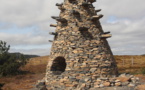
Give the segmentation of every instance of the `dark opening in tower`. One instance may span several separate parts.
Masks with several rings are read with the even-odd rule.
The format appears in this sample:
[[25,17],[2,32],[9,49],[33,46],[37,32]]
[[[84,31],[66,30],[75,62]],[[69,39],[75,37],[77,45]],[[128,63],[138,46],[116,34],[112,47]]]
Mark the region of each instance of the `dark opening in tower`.
[[60,57],[58,57],[53,60],[52,67],[51,65],[50,72],[51,70],[53,74],[56,75],[60,75],[61,73],[65,71],[66,67],[66,61],[64,57],[58,56]]
[[79,30],[83,38],[85,38],[87,40],[93,39],[93,37],[91,33],[89,32],[87,27],[80,27]]

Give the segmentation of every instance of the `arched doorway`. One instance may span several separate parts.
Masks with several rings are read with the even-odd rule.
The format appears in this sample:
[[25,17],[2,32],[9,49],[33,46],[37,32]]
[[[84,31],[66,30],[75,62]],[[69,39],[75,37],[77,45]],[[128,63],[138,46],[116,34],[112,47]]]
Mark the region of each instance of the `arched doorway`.
[[58,57],[56,58],[55,58],[50,69],[50,72],[51,70],[54,75],[59,75],[63,72],[65,71],[66,65],[65,58],[63,57]]

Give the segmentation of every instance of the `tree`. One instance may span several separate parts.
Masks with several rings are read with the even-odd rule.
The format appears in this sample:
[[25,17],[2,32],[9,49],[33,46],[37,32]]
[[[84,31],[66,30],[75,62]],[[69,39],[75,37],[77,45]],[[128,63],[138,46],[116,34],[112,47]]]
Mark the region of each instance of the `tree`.
[[0,40],[0,55],[6,53],[8,53],[8,51],[10,47],[10,45],[6,46],[6,42]]
[[11,75],[19,74],[20,72],[19,68],[24,65],[26,64],[26,60],[22,54],[11,54],[8,52],[10,48],[10,45],[8,45],[7,47],[6,42],[2,41],[0,41],[0,76],[4,76]]
[[5,64],[3,63],[6,62],[7,58],[9,58],[8,51],[10,49],[10,45],[6,46],[6,42],[0,40],[0,65],[1,65]]

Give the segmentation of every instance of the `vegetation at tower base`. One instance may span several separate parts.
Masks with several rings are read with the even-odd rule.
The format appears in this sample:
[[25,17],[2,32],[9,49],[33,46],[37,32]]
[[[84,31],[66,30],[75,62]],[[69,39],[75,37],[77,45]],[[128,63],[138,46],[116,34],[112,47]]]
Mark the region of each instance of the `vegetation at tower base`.
[[26,60],[22,54],[20,55],[15,54],[11,54],[8,52],[10,48],[10,45],[8,45],[7,47],[6,42],[0,40],[0,77],[5,76],[19,74],[20,72],[19,68],[24,65],[26,64]]

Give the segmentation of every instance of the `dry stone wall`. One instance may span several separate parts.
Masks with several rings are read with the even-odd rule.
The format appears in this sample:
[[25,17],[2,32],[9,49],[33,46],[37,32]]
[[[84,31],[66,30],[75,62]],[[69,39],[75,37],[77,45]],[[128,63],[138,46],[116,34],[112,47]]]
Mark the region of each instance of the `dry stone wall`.
[[115,76],[118,74],[117,67],[116,63],[110,48],[106,39],[110,37],[112,37],[111,36],[110,32],[104,32],[102,29],[99,19],[103,17],[103,15],[99,14],[96,13],[102,10],[100,9],[95,10],[95,8],[92,3],[93,3],[97,0],[64,0],[64,3],[58,4],[56,4],[60,10],[61,11],[59,16],[52,16],[52,18],[56,20],[58,24],[53,24],[49,25],[52,27],[56,27],[56,28],[55,32],[50,32],[51,35],[54,35],[54,40],[49,41],[53,43],[50,56],[50,60],[47,67],[46,75],[45,79],[49,87],[58,87],[60,88],[73,87],[73,90],[84,85],[83,83],[85,83],[85,85],[88,89],[94,86],[95,81],[99,78],[106,78],[110,77]]
[[53,76],[53,74],[49,80],[50,81],[46,83],[43,81],[39,81],[36,87],[40,90],[145,90],[143,89],[138,89],[138,88],[140,85],[141,84],[139,78],[129,74],[122,74],[117,77],[103,78],[98,78],[96,79],[92,78],[87,74],[85,75],[79,72],[80,73],[72,72],[66,72],[60,75],[57,75]]

